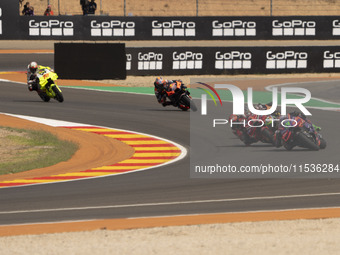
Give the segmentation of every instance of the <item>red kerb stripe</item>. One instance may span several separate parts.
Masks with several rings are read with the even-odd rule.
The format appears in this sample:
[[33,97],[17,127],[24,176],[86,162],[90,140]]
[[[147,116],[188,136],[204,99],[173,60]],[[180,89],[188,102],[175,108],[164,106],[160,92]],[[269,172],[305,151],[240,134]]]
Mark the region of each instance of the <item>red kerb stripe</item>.
[[152,166],[160,164],[158,163],[119,163],[112,165],[113,166]]
[[130,145],[128,146],[135,147],[177,147],[172,144],[137,144],[135,145]]
[[49,176],[47,177],[36,177],[31,179],[34,180],[66,180],[75,179],[88,178],[93,176]]
[[134,152],[136,153],[134,154],[141,153],[181,153],[181,151],[179,150],[139,150]]
[[123,141],[151,141],[160,140],[158,139],[145,137],[143,138],[115,138],[115,139]]
[[0,187],[4,187],[17,186],[26,185],[33,184],[37,184],[35,183],[0,183]]
[[133,157],[129,159],[143,159],[147,160],[148,158],[148,160],[159,159],[174,159],[178,157],[179,156],[161,156],[157,157]]

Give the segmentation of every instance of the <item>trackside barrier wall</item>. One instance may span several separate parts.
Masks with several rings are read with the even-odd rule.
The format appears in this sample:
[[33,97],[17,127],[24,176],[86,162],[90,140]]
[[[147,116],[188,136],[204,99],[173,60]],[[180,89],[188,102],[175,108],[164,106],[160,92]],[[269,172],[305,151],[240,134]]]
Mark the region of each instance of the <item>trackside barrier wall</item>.
[[198,47],[136,48],[126,48],[126,67],[128,75],[184,75],[223,74],[267,74],[290,73],[319,73],[336,72],[340,71],[340,46],[303,46],[299,47],[294,47]]
[[33,17],[18,16],[17,28],[9,33],[4,33],[3,37],[9,39],[66,40],[323,40],[340,39],[340,17],[336,16],[284,17],[178,17],[174,18],[158,17],[125,17],[91,16],[66,16],[54,17],[32,16]]
[[267,16],[247,17],[175,17],[121,17],[99,16],[20,16],[18,0],[0,0],[0,39],[13,40],[103,40],[216,40],[298,40],[325,40],[340,39],[340,16],[289,16],[271,17]]
[[60,78],[65,79],[87,79],[91,80],[110,79],[126,79],[126,75],[125,60],[126,62],[125,44],[89,43],[55,43],[54,67]]

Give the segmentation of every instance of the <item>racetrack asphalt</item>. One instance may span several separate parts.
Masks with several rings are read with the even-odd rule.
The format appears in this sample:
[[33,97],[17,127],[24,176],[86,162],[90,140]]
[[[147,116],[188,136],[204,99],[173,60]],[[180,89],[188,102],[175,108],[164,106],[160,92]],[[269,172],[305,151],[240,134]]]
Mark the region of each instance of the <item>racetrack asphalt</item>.
[[[173,215],[203,213],[234,212],[264,210],[330,207],[340,206],[340,179],[191,179],[189,169],[189,157],[168,166],[132,174],[73,182],[4,189],[0,190],[0,225],[8,224],[59,221]],[[35,93],[28,93],[26,86],[1,81],[0,111],[15,114],[19,114],[131,130],[151,134],[169,139],[190,149],[190,131],[189,113],[180,111],[174,108],[161,108],[153,97],[146,95],[139,95],[80,90],[64,88],[65,102],[61,104],[55,102],[43,103]],[[229,129],[223,135],[225,145],[229,147],[228,156],[239,161],[246,161],[252,164],[259,163],[264,158],[273,164],[285,158],[294,162],[303,162],[318,157],[327,162],[338,160],[339,144],[338,128],[339,113],[319,110],[313,110],[313,119],[322,126],[328,145],[327,150],[309,153],[304,151],[294,152],[287,152],[283,150],[274,150],[265,146],[244,147],[240,141],[235,138]],[[6,65],[0,60],[0,71],[24,71],[24,67],[32,58],[29,54],[8,57]],[[40,62],[53,66],[52,55],[39,54]],[[221,141],[222,133],[216,133],[211,138],[214,142]],[[196,132],[200,132],[201,127],[197,127]]]

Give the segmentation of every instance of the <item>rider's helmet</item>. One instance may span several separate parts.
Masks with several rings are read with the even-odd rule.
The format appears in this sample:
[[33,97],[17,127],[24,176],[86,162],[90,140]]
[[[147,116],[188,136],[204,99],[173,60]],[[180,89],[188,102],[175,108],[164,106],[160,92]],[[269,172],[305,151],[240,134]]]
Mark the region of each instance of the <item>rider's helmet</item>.
[[162,77],[157,77],[155,80],[154,85],[157,87],[162,85],[164,80],[163,79]]
[[265,121],[265,125],[269,126],[272,125],[273,121],[274,117],[273,119],[273,116],[269,115],[267,115]]
[[154,83],[155,87],[160,87],[167,84],[168,82],[167,80],[162,78],[163,77],[157,77]]
[[294,112],[290,113],[291,116],[296,117],[300,117],[305,120],[306,120],[306,115],[304,113],[297,111],[292,111]]
[[35,62],[31,62],[29,65],[29,69],[32,74],[35,74],[36,70],[37,72],[38,64]]
[[265,109],[264,105],[259,103],[259,104],[254,105],[254,108],[257,110],[264,110]]

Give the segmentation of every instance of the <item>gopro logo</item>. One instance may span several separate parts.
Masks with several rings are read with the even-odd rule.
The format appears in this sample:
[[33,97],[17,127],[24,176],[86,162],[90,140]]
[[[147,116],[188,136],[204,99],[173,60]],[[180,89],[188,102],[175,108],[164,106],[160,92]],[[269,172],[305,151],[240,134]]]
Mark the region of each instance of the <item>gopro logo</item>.
[[340,24],[339,20],[333,20],[332,25],[333,23],[333,28],[332,32],[333,36],[339,36],[340,34]]
[[117,20],[112,20],[109,22],[99,22],[95,20],[91,20],[91,36],[106,36],[110,37],[114,36],[118,36],[122,37],[127,36],[135,36],[135,22],[130,21],[128,22],[124,22]]
[[132,55],[130,54],[126,54],[126,70],[131,70]]
[[30,20],[29,23],[29,35],[32,36],[73,36],[74,32],[74,26],[73,22],[69,21],[65,21],[53,20],[37,22],[34,20]]
[[266,55],[267,59],[266,64],[266,69],[298,69],[307,68],[307,65],[308,53],[304,52],[299,52],[289,51],[274,53],[271,51],[267,51]]
[[223,53],[219,51],[218,50],[215,54],[215,69],[251,69],[252,63],[251,58],[252,60],[252,54],[249,52],[244,52],[234,51]]
[[203,54],[201,53],[194,53],[190,51],[187,51],[183,53],[177,53],[176,51],[174,52],[173,53],[173,68],[174,70],[193,69],[202,69],[203,65]]
[[159,53],[151,52],[145,53],[139,52],[138,55],[138,70],[162,70],[162,66],[163,54]]
[[316,34],[316,22],[314,21],[309,21],[295,20],[279,22],[278,20],[274,20],[272,23],[272,35],[275,36],[315,36]]
[[252,21],[246,21],[236,20],[225,22],[219,22],[218,20],[214,20],[212,23],[212,36],[218,37],[219,36],[256,36],[256,22]]
[[152,20],[152,36],[158,37],[163,36],[181,36],[188,37],[195,36],[196,34],[196,23],[191,21],[187,22],[185,22],[178,20],[174,20],[167,22],[159,22],[158,20],[154,20],[153,22]]
[[332,53],[329,51],[325,51],[324,53],[323,68],[340,68],[340,52],[336,52]]

